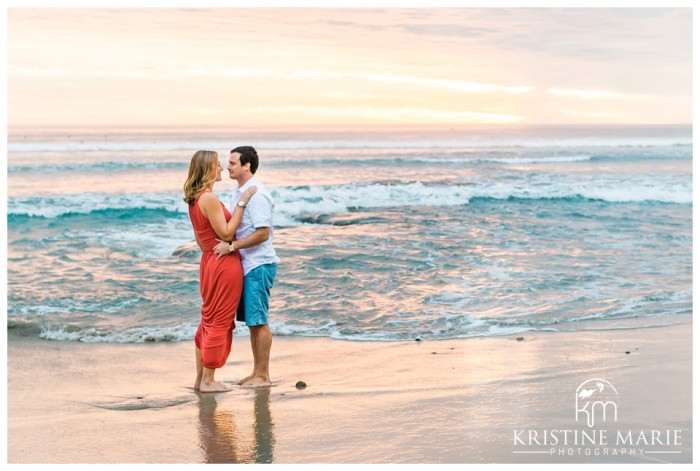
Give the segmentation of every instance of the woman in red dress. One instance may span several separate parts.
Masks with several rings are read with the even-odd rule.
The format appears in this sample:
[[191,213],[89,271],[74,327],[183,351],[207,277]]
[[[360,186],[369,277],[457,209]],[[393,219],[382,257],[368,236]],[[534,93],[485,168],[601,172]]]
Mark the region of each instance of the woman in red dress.
[[225,364],[231,349],[233,330],[235,326],[234,319],[242,292],[243,276],[239,253],[218,258],[212,248],[218,243],[217,238],[227,241],[232,240],[243,215],[244,207],[257,188],[248,189],[241,197],[244,206],[236,205],[233,216],[212,191],[214,183],[221,180],[222,169],[216,151],[197,151],[191,159],[187,180],[184,186],[184,200],[189,204],[189,213],[197,243],[202,251],[200,266],[200,291],[202,298],[201,321],[195,336],[197,374],[194,389],[203,392],[217,392],[231,390],[228,385],[215,381],[215,370]]

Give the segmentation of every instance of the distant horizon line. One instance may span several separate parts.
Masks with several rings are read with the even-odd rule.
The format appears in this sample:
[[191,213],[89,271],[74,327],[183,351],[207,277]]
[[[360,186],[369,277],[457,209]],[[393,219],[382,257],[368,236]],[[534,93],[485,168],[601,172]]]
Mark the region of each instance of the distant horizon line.
[[666,126],[671,127],[693,127],[692,123],[510,123],[506,124],[496,123],[448,124],[411,124],[407,123],[397,124],[311,124],[271,124],[247,125],[197,124],[193,125],[185,124],[162,125],[156,124],[107,124],[89,125],[83,124],[41,125],[7,125],[8,132],[19,130],[40,129],[52,130],[75,129],[160,129],[228,129],[257,130],[290,129],[339,129],[356,128],[360,129],[373,128],[435,128],[450,129],[473,128],[486,128],[551,127],[646,127]]

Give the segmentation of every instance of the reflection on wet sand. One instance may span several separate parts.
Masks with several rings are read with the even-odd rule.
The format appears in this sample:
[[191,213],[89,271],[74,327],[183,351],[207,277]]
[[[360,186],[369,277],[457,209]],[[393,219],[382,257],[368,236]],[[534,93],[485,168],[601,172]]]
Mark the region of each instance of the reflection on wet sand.
[[204,463],[273,463],[274,433],[274,427],[270,410],[270,390],[266,388],[255,390],[252,428],[238,427],[233,412],[229,409],[221,407],[216,400],[216,394],[200,394],[199,413],[199,427],[200,447],[204,452]]

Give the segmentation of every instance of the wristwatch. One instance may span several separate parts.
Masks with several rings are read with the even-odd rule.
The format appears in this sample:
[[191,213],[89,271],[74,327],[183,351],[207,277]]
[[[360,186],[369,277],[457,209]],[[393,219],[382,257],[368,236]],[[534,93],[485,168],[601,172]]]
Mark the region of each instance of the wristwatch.
[[241,200],[240,199],[237,203],[237,207],[238,206],[242,208],[245,208],[247,205],[247,203],[246,203]]
[[228,248],[230,253],[235,252],[235,246],[233,245],[233,241],[231,241],[230,243],[229,241]]

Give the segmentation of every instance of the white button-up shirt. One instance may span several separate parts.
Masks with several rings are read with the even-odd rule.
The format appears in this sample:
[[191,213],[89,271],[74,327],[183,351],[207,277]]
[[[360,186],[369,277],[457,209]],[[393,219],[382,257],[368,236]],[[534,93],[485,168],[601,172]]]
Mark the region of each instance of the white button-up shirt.
[[254,177],[237,189],[231,204],[231,213],[235,210],[238,201],[243,192],[252,186],[257,187],[257,191],[247,204],[240,224],[236,232],[236,239],[240,240],[249,235],[255,233],[256,229],[262,227],[268,227],[270,231],[268,240],[254,247],[240,249],[243,271],[244,275],[248,274],[252,269],[264,264],[276,263],[280,261],[272,245],[273,235],[273,220],[274,202],[271,195],[264,185]]

